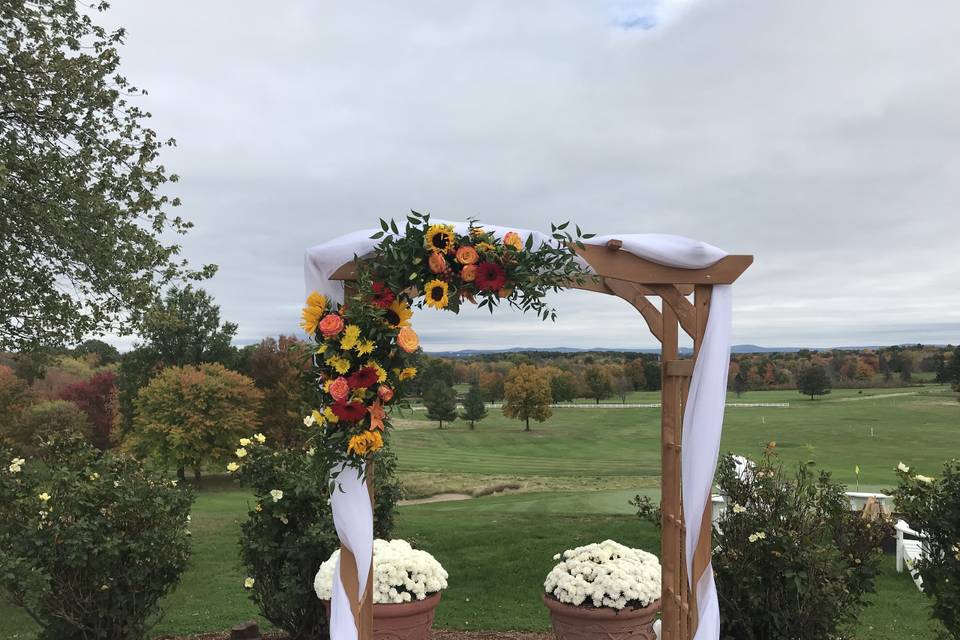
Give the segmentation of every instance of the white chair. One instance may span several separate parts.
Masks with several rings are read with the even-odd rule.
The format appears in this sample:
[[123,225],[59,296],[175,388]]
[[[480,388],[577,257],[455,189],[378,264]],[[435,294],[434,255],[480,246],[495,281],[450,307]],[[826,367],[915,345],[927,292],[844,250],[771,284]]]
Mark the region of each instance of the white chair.
[[[915,562],[926,554],[923,533],[912,529],[902,518],[896,523],[895,528],[897,532],[896,563],[897,573],[902,572],[905,566],[918,588],[922,592],[922,578],[914,568]],[[914,539],[908,539],[904,536],[912,536]]]

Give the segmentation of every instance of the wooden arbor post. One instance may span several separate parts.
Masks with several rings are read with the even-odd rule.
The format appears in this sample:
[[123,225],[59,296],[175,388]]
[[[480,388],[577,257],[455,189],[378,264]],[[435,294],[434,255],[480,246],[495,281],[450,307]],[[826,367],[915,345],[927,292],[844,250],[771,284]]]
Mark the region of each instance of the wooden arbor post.
[[[681,465],[683,413],[694,365],[705,335],[713,285],[733,283],[752,263],[754,257],[747,255],[731,255],[704,269],[684,269],[666,266],[646,260],[621,249],[622,243],[612,239],[606,246],[587,245],[573,249],[594,269],[598,280],[570,284],[568,288],[578,288],[618,296],[633,305],[643,317],[651,332],[661,343],[662,399],[661,425],[662,527],[661,531],[662,609],[662,640],[691,640],[698,626],[695,591],[690,591],[686,574],[685,537],[681,485]],[[359,598],[355,565],[350,583],[344,574],[344,586],[358,606],[352,608],[358,624],[359,640],[372,640],[372,592],[369,584],[363,598]],[[712,546],[711,502],[708,495],[701,522],[701,533],[692,564],[694,585],[709,564]],[[679,332],[680,328],[693,340],[693,355],[688,359],[679,358]],[[330,279],[354,280],[357,266],[351,262],[338,269]],[[659,310],[648,300],[649,296],[659,296],[662,302]],[[349,550],[343,548],[341,557],[353,558]]]

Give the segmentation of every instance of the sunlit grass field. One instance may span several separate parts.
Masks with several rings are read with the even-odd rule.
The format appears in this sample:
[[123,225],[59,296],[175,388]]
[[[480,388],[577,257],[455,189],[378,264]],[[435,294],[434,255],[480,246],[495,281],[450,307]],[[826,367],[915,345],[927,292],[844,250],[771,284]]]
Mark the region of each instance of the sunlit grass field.
[[[474,487],[506,478],[519,479],[525,490],[461,501],[401,507],[396,534],[436,554],[450,573],[450,587],[444,595],[436,621],[438,627],[547,630],[550,622],[538,596],[555,552],[580,544],[607,538],[657,551],[659,544],[655,530],[635,517],[627,500],[637,492],[656,495],[659,469],[659,414],[657,409],[556,409],[552,419],[525,433],[520,422],[505,420],[496,409],[472,431],[459,422],[442,432],[415,411],[392,436],[404,477],[419,482],[430,477],[448,481],[443,490]],[[900,459],[922,472],[935,476],[944,459],[960,454],[960,404],[946,388],[929,386],[887,390],[839,391],[813,402],[794,392],[753,392],[731,402],[790,402],[790,408],[728,408],[722,450],[755,455],[771,439],[788,463],[811,459],[854,488],[854,465],[861,467],[861,488],[885,488],[894,485],[893,468]],[[259,615],[241,585],[246,574],[238,561],[239,524],[249,507],[247,493],[219,482],[199,492],[192,523],[194,552],[191,566],[177,590],[165,602],[166,616],[153,631],[154,636],[188,634],[220,630]],[[858,640],[933,639],[935,627],[928,620],[928,603],[909,578],[895,573],[893,556],[887,557],[872,606],[863,614],[854,635]],[[0,638],[34,639],[35,627],[23,613],[0,603]],[[656,401],[656,394],[639,394],[635,402]]]

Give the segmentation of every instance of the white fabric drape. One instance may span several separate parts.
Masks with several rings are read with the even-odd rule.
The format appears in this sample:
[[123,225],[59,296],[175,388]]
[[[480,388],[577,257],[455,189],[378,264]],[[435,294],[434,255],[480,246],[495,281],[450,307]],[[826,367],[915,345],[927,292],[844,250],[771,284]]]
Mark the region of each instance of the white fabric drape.
[[[681,488],[683,493],[686,528],[685,545],[689,580],[693,553],[698,544],[703,508],[709,499],[718,455],[724,408],[731,338],[732,292],[729,285],[715,285],[713,289],[710,314],[691,382],[684,415]],[[372,559],[373,516],[366,487],[351,469],[340,476],[340,487],[331,499],[335,524],[342,544],[352,550],[357,559],[358,580],[362,595]],[[609,239],[621,240],[622,249],[650,261],[677,268],[696,269],[708,267],[727,255],[724,251],[709,244],[683,237],[663,234],[613,234],[584,240],[585,244],[605,245]],[[373,228],[353,232],[308,249],[304,259],[306,292],[317,291],[339,302],[343,302],[343,283],[329,279],[337,269],[357,256],[362,258],[372,252],[379,241],[369,238],[380,229]],[[719,609],[712,568],[708,568],[696,585],[689,586],[697,592],[699,626],[694,640],[716,640],[719,636]],[[338,569],[334,577],[330,640],[356,640],[358,634]],[[535,248],[551,238],[540,232],[478,223],[498,237],[513,230],[524,239],[533,233]],[[433,220],[430,222],[452,224],[458,233],[466,234],[468,223]]]

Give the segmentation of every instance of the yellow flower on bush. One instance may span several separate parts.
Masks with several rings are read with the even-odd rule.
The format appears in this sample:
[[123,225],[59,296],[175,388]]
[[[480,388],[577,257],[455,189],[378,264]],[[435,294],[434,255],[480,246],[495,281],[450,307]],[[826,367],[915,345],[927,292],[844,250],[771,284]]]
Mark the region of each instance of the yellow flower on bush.
[[424,239],[425,248],[435,252],[446,253],[451,251],[455,241],[454,230],[451,225],[435,224],[430,226],[425,234]]
[[312,336],[316,331],[320,320],[324,313],[327,303],[327,298],[313,290],[309,295],[306,301],[306,305],[302,311],[301,323],[300,325],[307,334]]
[[260,444],[264,444],[266,441],[266,437],[263,433],[258,433],[254,435],[254,440],[255,440]]
[[45,503],[49,501],[51,497],[48,493],[44,492],[38,495],[39,500]]
[[231,462],[229,463],[228,463],[226,469],[227,467],[228,472],[232,473],[237,471],[240,467],[239,466],[236,462]]
[[236,450],[235,453],[238,458],[242,458],[246,456],[248,453],[246,449],[242,447]]
[[379,432],[375,431],[366,431],[350,438],[347,451],[361,456],[378,451],[383,447],[383,439]]
[[246,447],[250,445],[251,445],[251,440],[248,438],[244,438],[239,439],[239,443],[242,447]]
[[252,577],[247,577],[244,581],[244,588],[248,589],[252,589],[253,588],[255,583],[255,579]]
[[325,363],[339,373],[344,374],[350,369],[350,361],[347,359],[340,356],[331,356],[325,359]]
[[425,303],[429,306],[438,309],[443,309],[447,307],[449,303],[448,291],[449,289],[448,285],[445,281],[434,279],[426,284],[425,295]]
[[358,341],[360,334],[360,326],[350,324],[346,326],[340,342],[341,349],[348,351],[354,348]]

